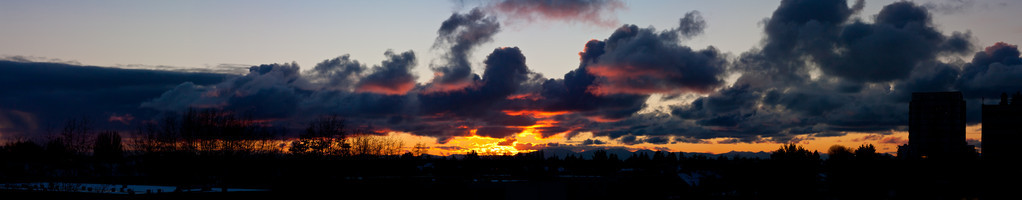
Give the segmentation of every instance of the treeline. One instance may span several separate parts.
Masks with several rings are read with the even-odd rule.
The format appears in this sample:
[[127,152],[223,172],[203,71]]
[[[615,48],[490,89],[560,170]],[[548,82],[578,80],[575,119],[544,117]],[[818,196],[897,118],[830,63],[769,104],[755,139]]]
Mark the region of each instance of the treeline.
[[[895,156],[885,153],[878,153],[875,146],[871,144],[864,144],[855,149],[854,149],[840,145],[834,145],[829,148],[827,154],[830,157],[826,160],[835,161],[862,160],[892,160],[896,158]],[[770,156],[771,160],[803,160],[808,161],[821,160],[821,154],[817,151],[810,151],[802,147],[795,144],[789,144],[785,145],[782,145],[779,149],[772,152]]]
[[[317,194],[324,191],[332,193],[381,195],[385,197],[413,198],[423,194],[452,195],[472,199],[482,195],[523,195],[535,192],[542,196],[558,194],[575,198],[620,198],[645,199],[688,197],[698,199],[911,199],[915,197],[975,197],[980,186],[967,180],[983,179],[982,174],[966,173],[982,168],[968,163],[930,163],[895,159],[888,155],[874,153],[876,149],[866,144],[854,150],[834,148],[827,153],[851,152],[843,158],[820,159],[820,153],[792,144],[783,145],[769,158],[709,156],[665,151],[647,152],[641,151],[622,156],[599,150],[562,157],[549,157],[542,151],[513,155],[485,156],[470,154],[460,157],[404,154],[400,156],[385,156],[372,159],[348,159],[358,152],[381,151],[377,148],[354,150],[358,144],[353,137],[322,137],[333,134],[329,130],[346,130],[327,125],[305,130],[304,139],[291,141],[305,143],[308,148],[298,153],[223,156],[223,152],[207,154],[186,150],[171,150],[141,154],[128,154],[118,161],[100,159],[99,140],[109,144],[111,139],[95,139],[93,156],[48,157],[46,148],[35,144],[33,152],[42,152],[42,157],[31,158],[19,153],[26,143],[15,143],[4,145],[0,154],[6,168],[0,174],[0,182],[11,183],[45,181],[172,185],[182,188],[215,188],[222,187],[265,188],[285,194]],[[460,188],[459,192],[434,193],[439,190]],[[933,188],[954,188],[934,192]],[[322,121],[328,122],[335,118],[326,117]]]
[[[290,136],[287,128],[269,126],[266,121],[255,120],[249,116],[239,116],[228,111],[212,109],[191,109],[179,115],[169,114],[157,120],[143,122],[132,131],[125,133],[107,130],[98,131],[89,118],[76,118],[68,119],[58,133],[34,140],[28,139],[14,139],[1,147],[6,154],[34,154],[33,150],[45,152],[48,157],[74,157],[91,156],[106,160],[115,159],[128,155],[137,155],[159,153],[183,153],[204,156],[239,156],[254,155],[258,156],[315,157],[350,157],[367,158],[383,156],[394,156],[403,153],[404,144],[395,138],[373,134],[365,130],[356,128],[350,129],[342,118],[335,116],[326,116],[312,120],[304,131],[296,136]],[[423,152],[413,151],[419,154]]]
[[[793,144],[782,145],[768,158],[711,156],[662,151],[650,152],[643,151],[622,155],[599,150],[560,157],[546,155],[541,151],[511,155],[487,156],[472,153],[462,156],[429,156],[421,143],[407,151],[402,141],[372,134],[349,125],[339,116],[326,116],[312,120],[302,132],[288,139],[288,130],[269,126],[262,122],[220,110],[190,110],[178,116],[169,115],[154,122],[146,123],[129,133],[97,130],[88,119],[71,119],[56,133],[39,143],[29,140],[14,141],[0,146],[0,183],[53,182],[172,185],[187,189],[220,187],[265,188],[289,194],[322,191],[414,196],[443,189],[460,188],[478,193],[465,193],[464,197],[493,194],[527,194],[531,191],[546,195],[555,194],[583,198],[619,198],[642,199],[689,197],[700,199],[826,199],[830,197],[856,197],[851,199],[865,199],[927,197],[974,197],[983,185],[967,184],[969,180],[983,179],[991,175],[970,173],[986,167],[965,162],[934,163],[925,161],[900,160],[888,154],[877,153],[873,145],[862,145],[855,149],[836,145],[828,150],[829,159],[821,159],[821,153]],[[960,188],[933,193],[933,188]],[[394,193],[392,188],[402,188],[405,192]]]
[[250,117],[239,117],[229,112],[212,109],[199,110],[191,109],[179,116],[169,114],[154,122],[145,122],[134,131],[130,142],[131,151],[141,153],[182,152],[189,152],[201,155],[231,155],[244,153],[248,154],[257,153],[270,153],[275,151],[273,140],[287,133],[287,129],[266,126],[262,126]]
[[[409,148],[400,140],[372,133],[362,128],[349,126],[344,119],[338,116],[324,116],[311,120],[301,133],[292,135],[287,128],[271,126],[265,121],[257,120],[248,115],[238,115],[229,111],[213,109],[191,109],[181,114],[168,114],[156,120],[144,121],[132,131],[125,133],[107,130],[97,130],[88,118],[73,118],[66,121],[60,131],[43,138],[41,143],[25,139],[10,141],[2,147],[7,154],[24,151],[40,150],[51,157],[92,156],[102,160],[118,159],[126,155],[137,155],[159,153],[179,153],[203,156],[278,156],[300,158],[371,158],[385,156],[418,156],[428,154],[428,147],[421,143]],[[867,144],[856,149],[835,145],[827,152],[832,160],[873,159],[892,159],[891,155],[877,153],[875,147]],[[821,160],[821,153],[811,152],[794,144],[783,145],[769,157],[776,160]],[[479,155],[471,153],[468,157]]]

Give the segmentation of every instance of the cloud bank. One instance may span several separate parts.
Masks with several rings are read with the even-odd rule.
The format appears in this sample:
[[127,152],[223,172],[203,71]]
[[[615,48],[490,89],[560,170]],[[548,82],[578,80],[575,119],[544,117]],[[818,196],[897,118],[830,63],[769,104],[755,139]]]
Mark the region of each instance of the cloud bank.
[[[111,124],[151,119],[162,113],[179,113],[191,108],[220,108],[263,119],[273,126],[300,128],[310,120],[323,115],[339,115],[355,126],[377,132],[398,131],[436,138],[442,144],[455,137],[476,135],[503,139],[508,144],[515,143],[514,135],[527,130],[544,137],[563,135],[569,138],[585,131],[626,144],[708,143],[709,139],[724,138],[727,143],[791,142],[813,137],[841,136],[849,132],[872,132],[880,134],[906,129],[909,98],[912,92],[963,91],[969,104],[969,123],[979,123],[978,99],[1021,90],[1022,60],[1017,46],[1001,42],[977,51],[970,31],[945,33],[938,30],[927,7],[909,2],[898,2],[884,6],[880,12],[868,18],[860,17],[863,1],[850,3],[843,0],[785,0],[763,24],[764,39],[754,49],[734,55],[723,53],[711,46],[699,49],[684,45],[687,39],[700,35],[707,25],[696,10],[678,17],[678,27],[644,28],[628,24],[620,25],[605,38],[582,41],[578,67],[562,76],[548,77],[534,72],[526,65],[525,48],[503,47],[490,50],[481,66],[474,66],[468,60],[481,44],[491,41],[502,28],[494,13],[600,24],[611,23],[601,15],[624,6],[619,1],[498,1],[491,9],[477,8],[464,13],[454,13],[440,24],[433,48],[444,53],[441,63],[429,66],[435,73],[430,82],[418,83],[412,71],[419,63],[414,52],[387,51],[383,62],[370,66],[345,55],[326,60],[304,71],[295,63],[280,63],[251,66],[246,74],[239,76],[142,70],[104,69],[57,64],[3,62],[3,84],[16,86],[0,90],[4,107],[0,119],[6,129],[28,129],[27,121],[58,112],[35,102],[51,102],[70,96],[85,96],[100,107],[54,108],[110,114]],[[693,101],[671,106],[669,110],[641,112],[653,96],[695,95]],[[96,73],[100,80],[64,74],[78,69],[82,73]],[[972,55],[972,61],[946,62],[942,57]],[[516,143],[523,149],[545,148],[550,144]],[[20,82],[19,77],[47,77],[52,81]],[[39,65],[62,68],[53,72],[21,65]],[[581,145],[601,145],[610,141],[589,139]],[[131,92],[129,96],[114,98],[107,96]],[[738,78],[732,83],[725,78],[730,76]]]

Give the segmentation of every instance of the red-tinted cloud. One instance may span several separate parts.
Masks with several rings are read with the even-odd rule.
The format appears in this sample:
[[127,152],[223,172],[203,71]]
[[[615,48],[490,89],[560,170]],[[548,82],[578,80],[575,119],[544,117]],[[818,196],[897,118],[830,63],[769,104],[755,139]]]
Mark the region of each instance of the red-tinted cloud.
[[694,50],[689,47],[680,45],[677,30],[658,32],[651,28],[639,28],[634,25],[626,25],[619,28],[605,41],[606,45],[601,56],[595,60],[595,64],[587,66],[588,73],[597,77],[595,84],[589,86],[588,92],[598,95],[625,94],[647,94],[662,93],[677,94],[690,92],[707,93],[711,92],[724,83],[723,78],[728,61],[715,48],[711,47],[701,50]]
[[890,137],[886,137],[880,140],[880,143],[895,144],[899,145],[908,143],[908,139],[900,137],[896,137],[892,136]]
[[514,144],[517,140],[518,139],[512,138],[508,138],[498,143],[498,145],[505,146],[510,146]]
[[613,27],[619,25],[614,12],[621,9],[625,9],[625,4],[617,0],[560,0],[556,1],[544,0],[505,0],[496,4],[493,10],[508,15],[508,21],[513,23],[520,19],[528,22],[552,20],[556,21],[573,22],[579,22],[606,27]]
[[108,118],[108,122],[119,122],[127,125],[128,124],[132,123],[131,122],[134,118],[135,117],[130,114],[119,115],[115,114],[111,114]]
[[355,90],[357,92],[364,92],[381,94],[390,95],[403,95],[414,88],[415,86],[414,80],[402,80],[390,83],[380,82],[365,82],[357,87]]

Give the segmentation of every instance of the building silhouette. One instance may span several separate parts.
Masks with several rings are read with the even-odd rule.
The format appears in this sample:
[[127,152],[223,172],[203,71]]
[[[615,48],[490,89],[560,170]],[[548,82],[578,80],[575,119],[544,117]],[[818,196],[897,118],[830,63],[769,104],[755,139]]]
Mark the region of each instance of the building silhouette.
[[982,129],[983,153],[982,158],[985,160],[1005,160],[1010,159],[1016,148],[1012,148],[1015,142],[1022,138],[1022,93],[1018,92],[1011,97],[1010,102],[1006,93],[1002,93],[998,104],[994,105],[982,104]]
[[962,159],[975,154],[972,146],[967,145],[965,137],[966,125],[966,105],[961,92],[923,92],[913,93],[909,111],[909,144],[899,147],[899,156],[911,159]]

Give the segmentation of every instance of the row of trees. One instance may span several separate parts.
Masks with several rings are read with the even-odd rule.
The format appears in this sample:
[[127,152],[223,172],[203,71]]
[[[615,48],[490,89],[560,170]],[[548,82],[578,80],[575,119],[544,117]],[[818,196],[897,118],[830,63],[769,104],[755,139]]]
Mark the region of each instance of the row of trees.
[[203,155],[213,154],[264,153],[275,152],[278,145],[273,139],[287,133],[287,129],[276,127],[266,126],[259,123],[250,116],[239,117],[232,113],[226,111],[211,109],[200,110],[190,109],[181,116],[167,115],[157,122],[145,123],[135,130],[134,139],[131,144],[134,150],[142,152],[193,152]]
[[864,144],[853,150],[850,148],[844,146],[838,145],[831,146],[828,150],[829,160],[836,160],[840,161],[849,160],[874,160],[888,158],[893,157],[888,154],[883,154],[877,153],[875,145],[870,144]]
[[[38,149],[47,153],[48,157],[78,157],[91,155],[97,159],[106,160],[113,160],[121,158],[125,152],[133,152],[142,154],[174,152],[201,155],[269,154],[303,156],[373,156],[398,155],[405,152],[403,142],[395,138],[373,134],[361,129],[349,129],[344,120],[337,116],[328,116],[316,119],[309,123],[305,131],[296,138],[287,137],[287,128],[269,126],[249,117],[239,117],[233,113],[220,110],[209,109],[201,110],[191,109],[181,115],[167,115],[156,121],[144,122],[125,138],[119,132],[106,130],[98,131],[88,118],[73,118],[66,121],[58,133],[45,137],[41,144],[25,139],[16,140],[3,146],[6,151]],[[420,145],[411,151],[418,155],[427,153],[424,147]]]
[[[405,153],[403,142],[395,138],[371,134],[361,129],[350,129],[343,118],[336,116],[327,116],[315,119],[309,123],[305,131],[296,138],[284,139],[280,137],[287,134],[287,129],[268,126],[257,122],[250,117],[239,117],[227,111],[208,109],[202,110],[190,109],[181,116],[167,115],[157,122],[144,123],[136,129],[129,141],[124,146],[120,133],[113,131],[104,131],[96,132],[87,118],[67,120],[60,133],[50,136],[44,146],[50,154],[83,155],[91,153],[97,158],[107,160],[120,158],[124,151],[146,153],[169,152],[191,152],[201,155],[232,155],[241,153],[254,154],[282,154],[300,156],[370,156],[397,155]],[[876,147],[870,144],[864,144],[855,149],[837,145],[832,146],[828,151],[831,160],[871,160],[889,156],[876,153]],[[820,152],[810,151],[795,144],[787,144],[772,153],[770,157],[775,160],[820,160]],[[617,155],[610,155],[601,150],[595,152],[593,160],[618,160]],[[429,153],[424,144],[418,144],[406,153],[417,156]]]
[[296,138],[281,137],[288,133],[287,128],[267,126],[249,117],[238,117],[232,113],[210,109],[199,111],[191,109],[180,118],[169,116],[163,118],[162,123],[150,123],[138,128],[136,132],[135,149],[144,152],[195,152],[199,154],[225,155],[244,154],[285,154],[299,156],[379,156],[400,154],[404,146],[399,140],[388,137],[371,134],[361,129],[350,130],[346,125],[345,120],[337,116],[327,116],[315,119],[309,123],[305,131]]
[[[853,149],[840,145],[833,145],[828,150],[829,160],[839,161],[852,160],[875,160],[885,158],[894,158],[890,155],[877,153],[875,145],[870,144],[864,144],[855,149]],[[821,160],[821,154],[817,151],[810,151],[802,147],[795,144],[788,144],[782,146],[771,154],[771,159],[778,160]]]
[[3,146],[3,150],[10,153],[17,152],[21,152],[27,154],[27,156],[43,156],[59,158],[65,158],[84,155],[91,153],[96,158],[100,160],[106,161],[119,159],[123,155],[124,149],[121,136],[118,132],[112,131],[103,131],[95,132],[90,120],[86,118],[78,119],[73,118],[66,121],[63,127],[59,133],[47,137],[42,146],[30,140],[23,139],[14,141]]
[[397,155],[403,152],[404,145],[403,142],[391,137],[367,134],[367,131],[360,129],[355,129],[354,134],[350,134],[345,124],[344,120],[336,116],[320,117],[312,121],[306,129],[305,133],[301,134],[297,140],[291,141],[287,150],[289,154],[297,155],[328,156],[326,155],[339,156],[374,156]]

